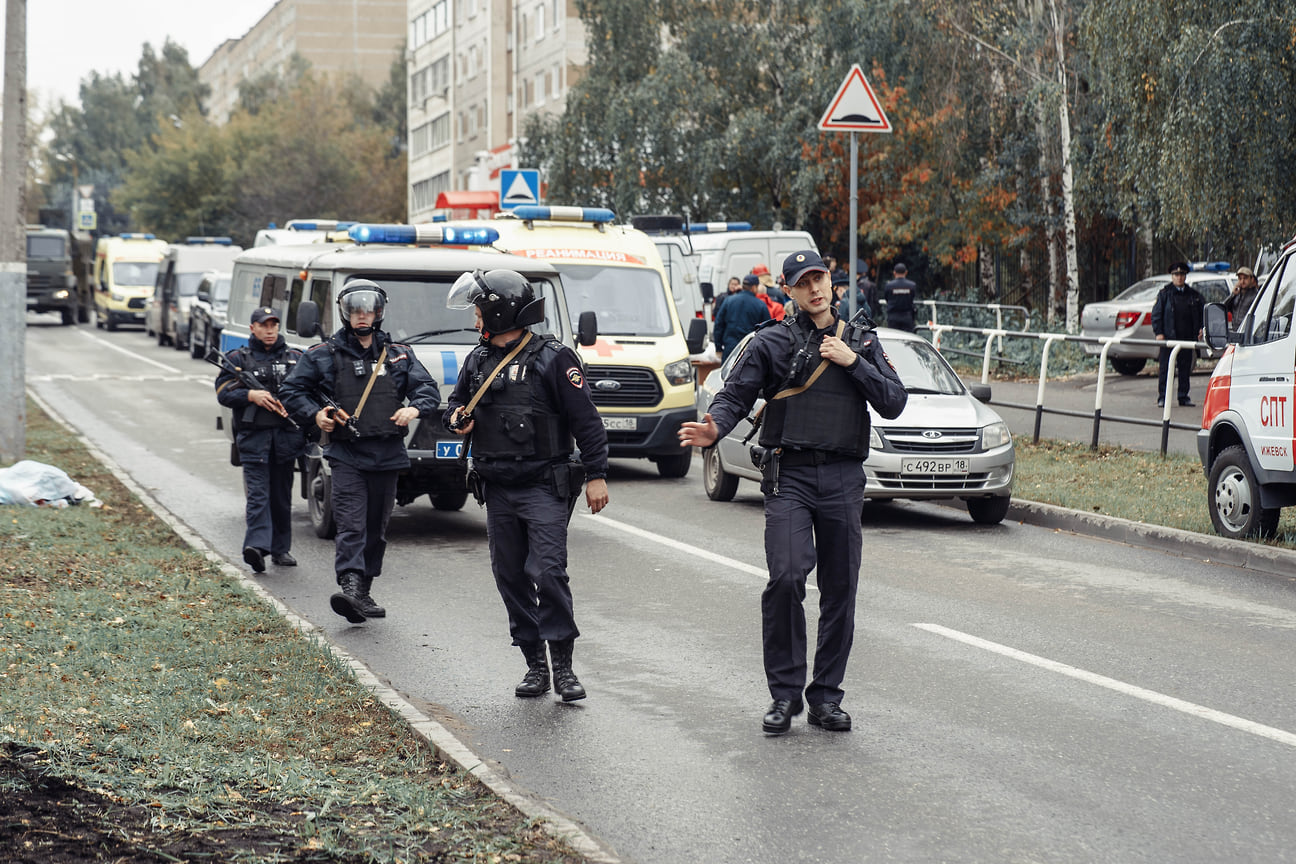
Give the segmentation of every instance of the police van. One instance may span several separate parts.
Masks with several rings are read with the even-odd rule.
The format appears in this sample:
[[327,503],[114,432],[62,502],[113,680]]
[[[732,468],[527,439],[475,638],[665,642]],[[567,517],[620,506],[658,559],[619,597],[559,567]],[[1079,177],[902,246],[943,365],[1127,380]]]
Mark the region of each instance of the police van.
[[601,208],[525,206],[500,213],[492,220],[460,223],[497,230],[499,251],[551,263],[563,277],[569,315],[574,321],[583,312],[595,312],[598,340],[580,349],[595,402],[607,431],[610,457],[650,459],[662,477],[682,478],[689,470],[693,448],[680,448],[677,435],[681,422],[694,420],[694,374],[689,355],[701,353],[706,343],[706,321],[691,317],[686,331],[680,320],[658,250],[651,237],[629,226],[614,224],[614,212]]
[[159,265],[166,253],[169,244],[150,233],[127,233],[112,237],[99,238],[96,248],[92,279],[97,327],[112,332],[122,324],[144,324],[146,307],[154,291]]
[[631,217],[631,226],[651,236],[662,260],[681,323],[685,324],[695,318],[707,321],[710,333],[710,308],[714,295],[711,284],[703,285],[699,277],[695,251],[692,244],[687,221],[679,215],[647,215]]
[[228,237],[191,236],[182,244],[170,244],[160,262],[153,293],[145,311],[145,329],[147,335],[156,336],[158,346],[170,344],[177,350],[186,350],[188,346],[191,307],[196,299],[198,288],[205,274],[211,271],[228,271],[233,260],[243,250]]
[[1224,307],[1218,303],[1205,306],[1205,339],[1213,350],[1225,349],[1209,381],[1203,407],[1202,427],[1197,436],[1198,452],[1208,480],[1208,508],[1215,531],[1227,537],[1271,536],[1276,532],[1282,508],[1296,504],[1296,428],[1293,417],[1296,412],[1296,335],[1293,325],[1296,314],[1296,237],[1287,243],[1241,323],[1230,328]]
[[752,272],[757,265],[764,265],[771,274],[779,272],[785,258],[794,252],[809,249],[819,250],[809,232],[794,230],[753,230],[749,222],[707,222],[690,224],[689,228],[700,280],[704,286],[711,286],[712,291],[725,291],[730,277],[741,277]]
[[[336,297],[349,280],[363,278],[380,284],[388,296],[382,327],[397,341],[409,345],[440,386],[443,402],[451,395],[462,363],[479,339],[472,310],[448,310],[444,300],[455,281],[466,271],[506,268],[522,273],[534,286],[538,296],[546,298],[544,320],[533,328],[536,332],[552,334],[574,349],[576,340],[565,309],[563,284],[555,268],[541,261],[501,255],[484,247],[498,239],[498,233],[427,226],[359,225],[350,228],[354,243],[315,243],[293,246],[269,245],[246,250],[234,261],[227,323],[221,333],[220,351],[228,351],[248,344],[250,315],[256,307],[272,307],[278,314],[286,343],[304,350],[341,328]],[[467,502],[465,467],[459,458],[463,438],[446,430],[439,416],[416,418],[405,441],[412,466],[398,477],[396,502],[404,506],[426,493],[437,510],[458,510]],[[307,455],[301,486],[316,535],[333,537],[330,470],[317,445]],[[582,338],[594,341],[594,321],[586,318]],[[231,431],[230,413],[224,408],[218,426]],[[308,333],[309,319],[319,320],[319,327]]]

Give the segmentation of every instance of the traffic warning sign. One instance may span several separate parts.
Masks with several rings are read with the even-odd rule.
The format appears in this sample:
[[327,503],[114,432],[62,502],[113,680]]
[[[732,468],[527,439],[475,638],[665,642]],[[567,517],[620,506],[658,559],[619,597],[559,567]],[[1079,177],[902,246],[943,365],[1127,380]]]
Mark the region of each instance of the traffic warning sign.
[[891,133],[893,129],[877,98],[858,64],[853,64],[817,126],[822,131],[843,131]]

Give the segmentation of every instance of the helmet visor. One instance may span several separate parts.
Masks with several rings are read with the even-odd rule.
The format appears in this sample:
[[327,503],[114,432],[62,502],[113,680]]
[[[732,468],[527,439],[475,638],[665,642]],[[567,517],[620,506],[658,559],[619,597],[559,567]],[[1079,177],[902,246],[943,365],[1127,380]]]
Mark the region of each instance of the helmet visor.
[[384,301],[381,293],[373,289],[361,288],[348,293],[339,299],[339,305],[343,313],[348,316],[356,312],[367,312],[381,315],[384,309]]
[[487,287],[481,278],[480,271],[465,272],[455,281],[447,297],[445,306],[449,309],[458,310],[468,309],[473,306],[488,293]]

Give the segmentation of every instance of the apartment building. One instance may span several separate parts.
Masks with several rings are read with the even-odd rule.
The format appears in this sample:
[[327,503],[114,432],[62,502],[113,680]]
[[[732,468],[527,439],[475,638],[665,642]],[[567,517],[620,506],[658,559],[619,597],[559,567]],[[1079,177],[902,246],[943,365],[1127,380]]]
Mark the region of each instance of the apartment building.
[[409,0],[409,36],[407,56],[409,75],[409,220],[428,221],[441,193],[498,192],[499,170],[516,166],[514,156],[517,134],[528,115],[537,111],[562,112],[568,89],[577,82],[586,62],[585,32],[573,0]]
[[312,71],[339,81],[355,74],[377,90],[389,79],[391,65],[406,38],[413,0],[279,0],[242,38],[225,40],[199,68],[199,79],[212,88],[206,107],[213,122],[224,123],[237,107],[240,82],[269,73],[283,75],[294,52],[310,62]]

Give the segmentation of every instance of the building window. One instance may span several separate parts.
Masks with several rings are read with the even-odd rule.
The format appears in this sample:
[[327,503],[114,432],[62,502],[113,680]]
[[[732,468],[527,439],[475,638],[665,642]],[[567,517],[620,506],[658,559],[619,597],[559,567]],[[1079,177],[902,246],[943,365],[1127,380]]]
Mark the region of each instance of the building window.
[[479,54],[477,45],[469,46],[467,58],[467,78],[471,79],[475,77],[479,70]]
[[450,56],[446,55],[433,62],[429,68],[429,76],[428,91],[433,94],[440,94],[450,86]]
[[445,171],[430,178],[414,183],[411,188],[411,212],[418,212],[434,208],[438,196],[443,192],[449,191],[450,179],[450,171]]
[[546,95],[545,90],[545,75],[539,72],[535,77],[535,104],[538,106],[544,104]]
[[545,6],[542,4],[536,7],[534,20],[535,26],[535,40],[539,41],[543,39],[545,34]]
[[411,51],[417,48],[449,29],[450,0],[440,0],[429,9],[414,19],[411,25],[410,42]]
[[434,119],[413,129],[411,133],[410,154],[412,158],[444,148],[450,144],[450,113],[446,112]]
[[553,21],[553,27],[555,31],[559,30],[561,26],[561,15],[562,7],[561,0],[553,0],[553,11],[552,15]]

